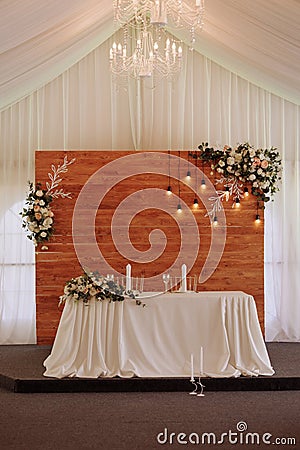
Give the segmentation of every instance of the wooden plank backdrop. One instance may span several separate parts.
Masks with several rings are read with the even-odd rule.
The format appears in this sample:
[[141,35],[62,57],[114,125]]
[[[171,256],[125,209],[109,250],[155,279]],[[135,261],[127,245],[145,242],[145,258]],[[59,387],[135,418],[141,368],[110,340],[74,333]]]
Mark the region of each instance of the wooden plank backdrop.
[[[72,192],[72,199],[55,199],[51,205],[55,215],[55,231],[46,251],[41,251],[41,246],[37,247],[36,256],[36,309],[37,341],[39,345],[52,344],[54,339],[61,313],[58,307],[58,300],[63,291],[65,282],[71,278],[81,274],[82,270],[74,248],[72,234],[72,216],[76,200],[84,185],[95,172],[109,162],[126,155],[137,153],[132,151],[84,151],[38,150],[36,154],[36,169],[35,180],[45,186],[52,163],[56,166],[62,163],[66,154],[69,160],[76,158],[75,163],[69,166],[68,172],[62,175],[61,187],[67,192]],[[261,327],[264,332],[264,233],[263,212],[260,211],[261,221],[258,225],[255,221],[256,209],[256,199],[250,194],[248,198],[242,199],[240,209],[232,208],[232,201],[224,202],[227,231],[225,248],[220,262],[210,278],[204,283],[198,286],[198,290],[207,291],[243,291],[254,296],[256,303]],[[129,195],[139,190],[151,187],[165,189],[168,184],[168,175],[146,174],[129,177],[111,188],[99,206],[95,222],[95,231],[98,245],[104,257],[115,270],[125,274],[125,268],[128,260],[117,251],[111,235],[111,220],[117,206]],[[149,249],[149,233],[154,229],[158,228],[165,232],[167,240],[166,248],[162,255],[153,262],[147,264],[131,261],[133,277],[144,273],[145,278],[162,273],[170,266],[176,257],[180,248],[180,234],[177,223],[166,212],[151,208],[140,212],[131,220],[129,232],[131,242],[136,249],[143,251]],[[200,244],[196,260],[189,274],[198,276],[207,256],[211,241],[211,226],[204,207],[199,199],[199,208],[194,210],[191,206],[200,234]],[[192,205],[195,196],[188,186],[181,183],[181,197],[188,205]],[[189,153],[182,151],[180,157],[187,159]],[[208,169],[204,172],[213,181]],[[179,152],[170,152],[177,156]]]

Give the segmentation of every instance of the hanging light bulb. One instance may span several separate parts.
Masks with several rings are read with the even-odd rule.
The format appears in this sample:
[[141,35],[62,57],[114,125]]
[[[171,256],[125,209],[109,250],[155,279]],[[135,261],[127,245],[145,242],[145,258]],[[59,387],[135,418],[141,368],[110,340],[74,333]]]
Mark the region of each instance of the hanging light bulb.
[[238,197],[235,199],[235,204],[236,208],[239,208],[240,206],[240,201]]
[[206,184],[205,179],[202,179],[201,182],[201,189],[206,189]]
[[193,204],[194,208],[198,208],[199,205],[198,200],[199,199],[195,198]]
[[169,185],[167,188],[167,194],[170,195],[172,194],[172,187]]
[[218,225],[218,221],[217,216],[214,216],[213,221],[213,226],[217,226]]
[[260,223],[261,219],[260,221],[260,215],[258,214],[256,214],[256,218],[255,221],[256,223]]
[[248,197],[249,195],[249,191],[247,187],[244,188],[244,193],[245,197]]
[[180,202],[177,207],[177,212],[180,213],[182,212],[182,208]]
[[190,179],[191,177],[191,172],[189,169],[187,172],[186,178],[187,176],[187,179]]
[[228,186],[226,186],[225,189],[225,197],[226,201],[228,201],[230,196],[230,191]]

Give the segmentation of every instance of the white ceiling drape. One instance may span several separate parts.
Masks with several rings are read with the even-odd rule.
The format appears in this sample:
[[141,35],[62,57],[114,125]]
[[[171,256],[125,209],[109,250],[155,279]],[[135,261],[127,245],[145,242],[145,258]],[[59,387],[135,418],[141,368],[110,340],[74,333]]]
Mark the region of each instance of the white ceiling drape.
[[[103,42],[117,29],[113,21],[113,9],[111,0],[29,0],[1,0],[0,8],[0,111],[32,92],[62,73]],[[204,30],[197,34],[195,49],[224,67],[253,83],[294,103],[300,104],[300,86],[299,82],[300,64],[300,0],[242,0],[206,0],[206,10]],[[174,32],[188,43],[189,33]]]
[[112,18],[112,0],[50,0],[5,0],[0,2],[0,110],[31,93],[56,77],[74,64],[109,37],[114,32],[114,24]]

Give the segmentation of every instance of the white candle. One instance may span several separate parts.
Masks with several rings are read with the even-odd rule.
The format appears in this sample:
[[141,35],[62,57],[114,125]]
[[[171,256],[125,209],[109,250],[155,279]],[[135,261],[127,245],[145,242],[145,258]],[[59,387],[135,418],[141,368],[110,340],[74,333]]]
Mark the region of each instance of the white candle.
[[194,381],[194,357],[192,353],[191,356],[191,381]]
[[126,291],[130,291],[131,289],[131,266],[132,265],[128,264],[126,266]]
[[200,350],[200,376],[204,375],[203,374],[203,348],[201,345]]
[[183,264],[182,267],[182,292],[186,292],[187,291],[187,287],[186,274],[187,268],[186,264]]

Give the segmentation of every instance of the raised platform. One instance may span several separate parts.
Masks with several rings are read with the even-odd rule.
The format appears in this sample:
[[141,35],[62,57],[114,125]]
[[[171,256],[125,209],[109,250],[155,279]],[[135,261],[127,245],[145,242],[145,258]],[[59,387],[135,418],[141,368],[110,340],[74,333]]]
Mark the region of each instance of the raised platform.
[[[25,345],[12,345],[8,346],[0,346],[0,387],[19,393],[84,392],[190,392],[191,384],[187,378],[117,378],[80,379],[76,378],[54,379],[43,376],[44,369],[43,362],[49,354],[51,349],[49,346]],[[276,374],[270,377],[209,378],[202,379],[206,391],[265,391],[288,390],[300,390],[300,369],[299,365],[300,355],[300,343],[268,343],[267,347],[273,367]]]

